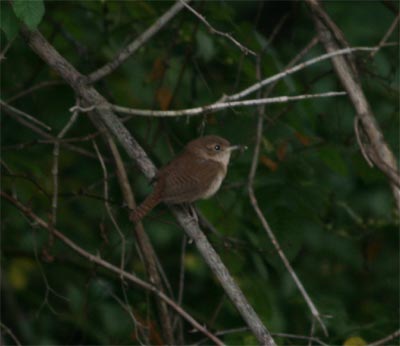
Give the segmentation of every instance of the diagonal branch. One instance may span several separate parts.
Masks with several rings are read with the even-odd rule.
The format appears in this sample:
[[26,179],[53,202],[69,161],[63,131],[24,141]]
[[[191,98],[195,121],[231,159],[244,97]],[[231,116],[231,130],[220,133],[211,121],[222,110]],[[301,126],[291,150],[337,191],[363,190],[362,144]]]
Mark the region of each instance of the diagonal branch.
[[[326,336],[329,334],[319,312],[290,263],[282,249],[273,231],[269,225],[259,206],[257,198],[256,198],[253,186],[258,164],[258,160],[260,153],[260,147],[262,139],[263,127],[263,117],[265,109],[265,105],[261,105],[258,109],[258,115],[256,131],[256,142],[249,174],[248,183],[248,191],[250,202],[270,240],[281,259],[286,269],[289,273],[307,304],[315,320],[317,320]],[[258,74],[260,78],[260,69],[258,66]]]
[[[141,223],[134,226],[134,234],[142,255],[145,266],[150,282],[161,292],[165,293],[160,274],[157,269],[157,259],[156,254],[148,237]],[[128,177],[122,158],[114,141],[110,134],[106,131],[106,139],[115,162],[118,181],[125,201],[131,211],[136,207],[136,204],[133,193],[130,186]],[[168,344],[175,344],[171,322],[171,318],[166,305],[162,300],[157,299],[157,306],[159,311],[162,331]]]
[[[389,179],[392,190],[398,209],[400,209],[400,174],[397,168],[397,162],[394,155],[386,143],[371,107],[354,72],[348,62],[341,56],[333,56],[332,61],[335,71],[343,86],[346,90],[352,103],[369,143],[367,152],[370,159]],[[317,0],[307,0],[307,3],[311,9],[316,28],[319,35],[320,41],[324,46],[328,54],[336,51],[341,48],[335,41],[333,35],[322,18],[329,18],[328,14],[326,13]]]
[[[18,122],[24,126],[30,129],[34,132],[47,140],[48,142],[53,143],[59,141],[59,139],[38,127],[27,120],[18,113],[14,112],[9,108],[3,106],[3,104],[0,104],[1,108],[0,109],[4,109],[6,113]],[[93,158],[97,158],[97,156],[91,152],[85,149],[75,145],[69,143],[64,141],[60,141],[60,145],[70,150],[78,153],[87,157]]]
[[180,0],[181,3],[201,21],[205,24],[211,33],[219,35],[226,38],[241,49],[241,50],[245,55],[250,54],[257,56],[257,54],[253,51],[243,45],[234,38],[229,34],[218,30],[213,27],[206,19],[204,16],[199,13],[186,3],[182,0]]
[[173,18],[175,17],[175,15],[181,11],[185,4],[185,2],[189,2],[191,0],[185,0],[183,1],[178,1],[166,12],[160,17],[159,17],[155,23],[116,55],[113,60],[97,70],[91,73],[88,77],[88,82],[91,83],[95,82],[103,78],[112,72],[116,69],[135,52],[152,37]]
[[400,336],[400,329],[397,330],[391,334],[381,339],[368,344],[367,346],[378,346],[386,344],[396,338],[399,338]]
[[[138,165],[141,170],[148,179],[154,177],[156,171],[154,165],[140,146],[125,127],[118,117],[111,110],[106,99],[101,95],[92,87],[85,84],[85,77],[78,72],[71,64],[63,58],[38,31],[30,31],[25,27],[21,27],[21,33],[23,37],[34,51],[68,83],[83,100],[83,106],[98,105],[103,105],[95,110],[96,117],[92,117],[93,121],[98,121],[104,124],[117,139],[124,148],[127,153]],[[200,229],[198,223],[186,212],[177,206],[171,208],[174,214],[185,231],[195,242],[198,249],[204,259],[218,279],[227,294],[257,339],[260,344],[271,346],[276,345],[269,332],[247,300],[243,293],[230,274],[228,270],[208,240]]]
[[375,50],[370,53],[370,58],[373,58],[378,51],[384,46],[387,40],[393,32],[394,30],[397,26],[399,22],[400,18],[400,13],[398,13],[396,17],[390,26],[388,30],[382,38],[379,43]]
[[[62,241],[65,245],[82,257],[118,275],[135,285],[140,287],[153,293],[164,301],[195,328],[203,333],[218,345],[223,345],[222,341],[208,331],[190,315],[171,299],[162,292],[157,289],[156,287],[132,274],[127,272],[116,266],[104,260],[99,257],[88,252],[82,248],[56,229],[51,230],[56,238]],[[51,226],[37,215],[29,208],[3,191],[0,191],[0,195],[16,207],[25,215],[41,227],[49,230]]]
[[372,51],[376,48],[368,47],[354,47],[352,48],[338,49],[301,63],[287,69],[279,73],[267,78],[260,81],[240,92],[229,96],[225,96],[221,99],[224,101],[232,101],[244,98],[246,96],[257,91],[267,85],[282,79],[289,75],[299,71],[309,66],[314,64],[331,58],[335,56],[340,56],[352,53],[358,51]]
[[42,127],[48,131],[52,131],[51,127],[50,127],[34,117],[14,107],[13,107],[6,103],[2,100],[0,100],[0,105],[9,112],[12,112],[18,115],[23,117],[33,123],[37,125]]

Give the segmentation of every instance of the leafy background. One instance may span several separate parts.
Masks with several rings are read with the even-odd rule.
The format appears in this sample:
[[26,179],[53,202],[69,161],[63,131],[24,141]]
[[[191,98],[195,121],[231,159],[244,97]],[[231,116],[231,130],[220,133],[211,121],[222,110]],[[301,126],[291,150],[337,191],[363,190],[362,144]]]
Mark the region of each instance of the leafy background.
[[[399,246],[398,217],[387,180],[377,169],[369,167],[361,155],[353,131],[354,112],[346,97],[267,106],[261,152],[254,188],[261,208],[300,278],[321,312],[329,317],[326,321],[330,334],[324,341],[331,344],[361,345],[391,334],[399,326]],[[56,241],[51,251],[55,261],[48,263],[42,260],[41,249],[47,245],[47,235],[6,202],[1,203],[2,325],[11,329],[23,344],[139,344],[134,324],[117,300],[125,298],[139,323],[147,324],[153,343],[161,343],[156,313],[146,293],[136,288],[124,290],[119,279],[85,261]],[[251,303],[272,332],[308,335],[311,327],[310,313],[256,217],[248,199],[246,186],[255,140],[256,108],[228,109],[205,117],[166,119],[133,117],[125,124],[159,166],[164,164],[190,140],[203,133],[223,135],[232,142],[248,145],[250,150],[233,158],[225,185],[214,199],[198,202],[198,207],[219,232],[208,236]],[[115,53],[147,28],[171,6],[171,2],[119,1],[55,2],[1,1],[1,50],[8,49],[1,63],[1,99],[50,125],[53,136],[59,133],[70,117],[69,109],[75,102],[73,92],[32,52],[17,32],[22,20],[31,30],[36,27],[81,73],[89,73],[112,59]],[[156,109],[181,109],[207,104],[256,82],[254,57],[246,56],[227,39],[212,34],[189,11],[183,11],[111,75],[96,84],[96,88],[113,103],[135,108]],[[279,72],[316,34],[308,8],[301,2],[241,2],[215,1],[192,4],[218,29],[230,33],[239,41],[256,52],[262,51],[262,75],[269,76]],[[120,239],[106,213],[103,199],[103,176],[98,159],[85,157],[62,147],[59,162],[60,189],[57,228],[86,249],[113,263],[118,263],[121,249]],[[2,190],[12,191],[40,217],[48,219],[51,209],[53,145],[2,112]],[[383,48],[372,60],[365,54],[356,55],[363,87],[387,141],[397,157],[399,152],[399,53],[397,45]],[[184,261],[185,275],[184,308],[213,331],[239,327],[244,324],[193,245],[188,245]],[[352,46],[374,46],[379,42],[398,12],[396,2],[352,2],[330,1],[324,3],[327,12],[341,29]],[[173,288],[177,293],[183,232],[162,205],[144,220],[144,224]],[[290,76],[278,84],[271,96],[315,93],[342,89],[327,60]],[[127,270],[146,278],[111,162],[108,166],[110,196],[115,216],[127,239]],[[124,157],[137,198],[140,202],[151,189],[134,164]],[[82,113],[67,138],[83,137],[96,131]],[[254,344],[255,340],[248,331],[223,336],[226,344]],[[13,100],[20,92],[49,81],[53,83]],[[201,337],[186,327],[186,343],[197,342]],[[303,60],[323,54],[323,47],[316,45]],[[305,341],[276,338],[278,344],[307,344]],[[91,139],[75,143],[94,154]],[[282,20],[283,25],[271,43],[271,34]],[[107,148],[96,138],[102,154],[108,156]],[[389,41],[398,42],[398,31],[394,31]],[[13,341],[4,333],[4,340],[10,345]],[[106,232],[109,242],[105,243],[102,232]]]

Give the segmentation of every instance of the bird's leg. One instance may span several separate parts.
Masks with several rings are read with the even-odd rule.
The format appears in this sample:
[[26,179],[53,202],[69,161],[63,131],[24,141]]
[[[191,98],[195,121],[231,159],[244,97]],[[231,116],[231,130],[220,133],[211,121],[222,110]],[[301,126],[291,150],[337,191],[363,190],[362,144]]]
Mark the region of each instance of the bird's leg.
[[190,203],[183,203],[182,206],[184,210],[188,212],[188,213],[191,217],[192,218],[194,223],[198,223],[198,217],[196,209],[194,205]]

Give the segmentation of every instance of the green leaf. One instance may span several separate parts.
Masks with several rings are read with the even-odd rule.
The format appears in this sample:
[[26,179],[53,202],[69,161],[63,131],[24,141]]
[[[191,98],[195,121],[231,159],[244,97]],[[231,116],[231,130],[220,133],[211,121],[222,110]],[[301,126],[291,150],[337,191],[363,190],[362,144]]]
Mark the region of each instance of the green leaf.
[[19,25],[18,20],[15,15],[8,3],[7,3],[3,1],[1,3],[0,26],[1,30],[5,33],[7,40],[10,41],[16,36],[19,28]]
[[43,0],[13,0],[12,4],[14,11],[17,17],[27,25],[30,30],[36,29],[43,17],[45,10]]

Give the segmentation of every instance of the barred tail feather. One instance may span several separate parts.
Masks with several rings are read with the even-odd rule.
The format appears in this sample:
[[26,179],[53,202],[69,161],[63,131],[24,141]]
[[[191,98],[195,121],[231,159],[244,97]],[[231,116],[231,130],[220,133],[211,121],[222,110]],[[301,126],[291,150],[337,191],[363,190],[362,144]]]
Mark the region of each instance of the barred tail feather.
[[154,192],[149,195],[142,203],[142,204],[133,210],[130,215],[130,220],[135,223],[139,222],[142,218],[148,214],[156,205],[160,203],[160,201],[159,194],[154,191]]

